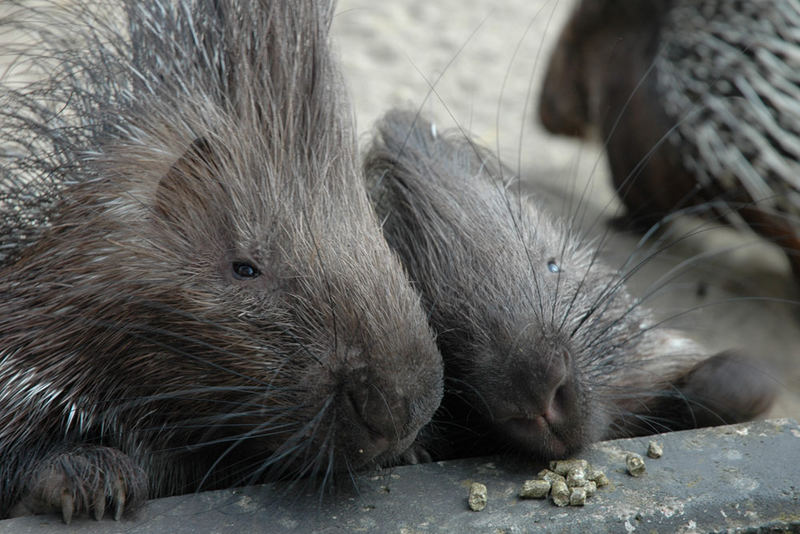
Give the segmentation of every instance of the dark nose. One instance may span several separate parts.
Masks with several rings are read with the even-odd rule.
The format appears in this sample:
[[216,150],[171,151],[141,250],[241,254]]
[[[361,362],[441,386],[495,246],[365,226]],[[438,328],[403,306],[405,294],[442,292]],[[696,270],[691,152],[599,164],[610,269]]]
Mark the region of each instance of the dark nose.
[[342,417],[340,421],[358,458],[363,458],[365,462],[386,451],[407,433],[409,414],[408,404],[402,393],[389,386],[385,386],[375,379],[366,368],[353,371],[342,380],[343,390],[341,401],[341,409]]
[[572,375],[571,357],[569,351],[563,348],[558,348],[542,353],[535,351],[518,360],[512,371],[513,390],[520,395],[514,399],[516,405],[530,418],[542,417],[550,424],[559,423],[573,411],[577,402],[577,398]]

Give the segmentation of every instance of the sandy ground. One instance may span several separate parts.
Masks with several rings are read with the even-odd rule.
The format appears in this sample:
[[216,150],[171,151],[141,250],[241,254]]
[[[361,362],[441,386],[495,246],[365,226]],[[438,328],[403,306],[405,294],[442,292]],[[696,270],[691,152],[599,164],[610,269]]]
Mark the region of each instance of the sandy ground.
[[[592,232],[608,236],[603,252],[613,265],[621,265],[632,256],[637,262],[653,251],[650,243],[636,246],[640,236],[620,234],[609,230],[608,222],[618,208],[600,145],[550,136],[534,121],[538,90],[552,45],[573,4],[569,1],[525,0],[396,0],[392,2],[374,2],[370,0],[340,0],[333,34],[354,103],[361,135],[365,140],[375,119],[392,106],[421,109],[441,127],[460,125],[486,144],[500,152],[508,165],[517,170],[535,192],[551,200],[557,209],[572,205],[581,196],[585,196],[586,216],[574,219]],[[683,220],[669,231],[682,241],[653,257],[630,283],[634,293],[651,294],[648,304],[671,325],[684,328],[713,351],[735,348],[743,349],[768,365],[783,390],[770,416],[800,417],[800,307],[795,302],[798,292],[781,251],[750,234],[742,234],[697,220]]]

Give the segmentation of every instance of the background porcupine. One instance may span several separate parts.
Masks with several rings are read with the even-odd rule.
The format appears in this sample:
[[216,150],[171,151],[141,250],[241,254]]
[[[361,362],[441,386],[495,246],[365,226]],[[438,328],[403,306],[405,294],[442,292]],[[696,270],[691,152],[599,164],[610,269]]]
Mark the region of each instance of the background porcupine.
[[[417,297],[379,231],[357,164],[352,117],[326,43],[333,4],[316,0],[124,1],[13,4],[0,27],[21,36],[3,50],[16,59],[0,90],[1,199],[0,357],[0,516],[60,511],[67,522],[73,514],[91,512],[99,519],[110,505],[115,519],[147,498],[280,477],[317,477],[328,483],[340,472],[393,461],[407,449],[440,402],[442,374],[441,359]],[[33,81],[17,85],[11,75],[27,74]]]
[[615,185],[632,221],[640,228],[650,227],[668,214],[682,209],[724,217],[732,223],[746,222],[756,232],[785,248],[796,277],[800,277],[800,115],[797,104],[800,94],[800,32],[800,10],[796,3],[779,0],[744,2],[725,0],[585,0],[576,7],[553,51],[541,94],[539,113],[545,127],[555,133],[583,136],[596,127],[604,142]]
[[592,242],[550,212],[535,196],[523,196],[515,179],[496,157],[467,137],[464,130],[443,133],[414,112],[391,111],[378,125],[376,138],[365,159],[368,188],[388,242],[397,252],[422,296],[445,363],[445,394],[442,406],[421,440],[437,460],[512,450],[543,461],[567,457],[593,441],[745,421],[763,414],[772,404],[778,383],[755,362],[735,351],[713,354],[678,330],[663,326],[625,287],[629,273],[607,267]]

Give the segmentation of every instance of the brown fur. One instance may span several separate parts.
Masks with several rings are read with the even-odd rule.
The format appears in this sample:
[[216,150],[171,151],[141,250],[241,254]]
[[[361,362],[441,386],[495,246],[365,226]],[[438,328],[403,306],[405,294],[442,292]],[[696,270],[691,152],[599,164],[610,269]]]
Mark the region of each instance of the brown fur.
[[[4,122],[0,137],[8,148],[0,184],[5,257],[0,278],[0,515],[62,511],[67,522],[74,512],[102,516],[107,504],[118,515],[148,498],[280,477],[315,476],[328,483],[339,473],[396,461],[439,405],[442,387],[441,359],[415,293],[381,235],[366,196],[357,158],[351,114],[326,43],[333,6],[316,0],[132,1],[99,5],[81,1],[75,8],[20,9],[5,24],[26,31],[35,48],[18,58],[44,77],[18,91],[9,81],[2,89]],[[129,18],[121,27],[120,6]]]

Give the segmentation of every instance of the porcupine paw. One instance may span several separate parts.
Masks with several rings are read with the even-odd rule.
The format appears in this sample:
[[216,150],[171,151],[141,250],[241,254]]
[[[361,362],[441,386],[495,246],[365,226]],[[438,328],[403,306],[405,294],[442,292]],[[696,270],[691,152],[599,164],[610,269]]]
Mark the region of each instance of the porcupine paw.
[[425,447],[418,443],[414,443],[396,458],[393,465],[413,465],[432,462],[432,456]]
[[697,365],[687,376],[678,389],[683,406],[681,418],[685,427],[699,427],[738,423],[753,419],[767,411],[772,404],[777,393],[777,380],[766,370],[750,359],[734,351],[726,351],[711,357]]
[[91,513],[96,520],[102,519],[108,507],[113,511],[114,520],[119,520],[125,511],[130,511],[142,504],[146,498],[147,478],[146,473],[125,454],[113,448],[94,446],[86,446],[55,454],[38,463],[29,477],[22,497],[11,510],[11,517],[24,515],[60,513],[64,522],[69,525],[73,516]]

